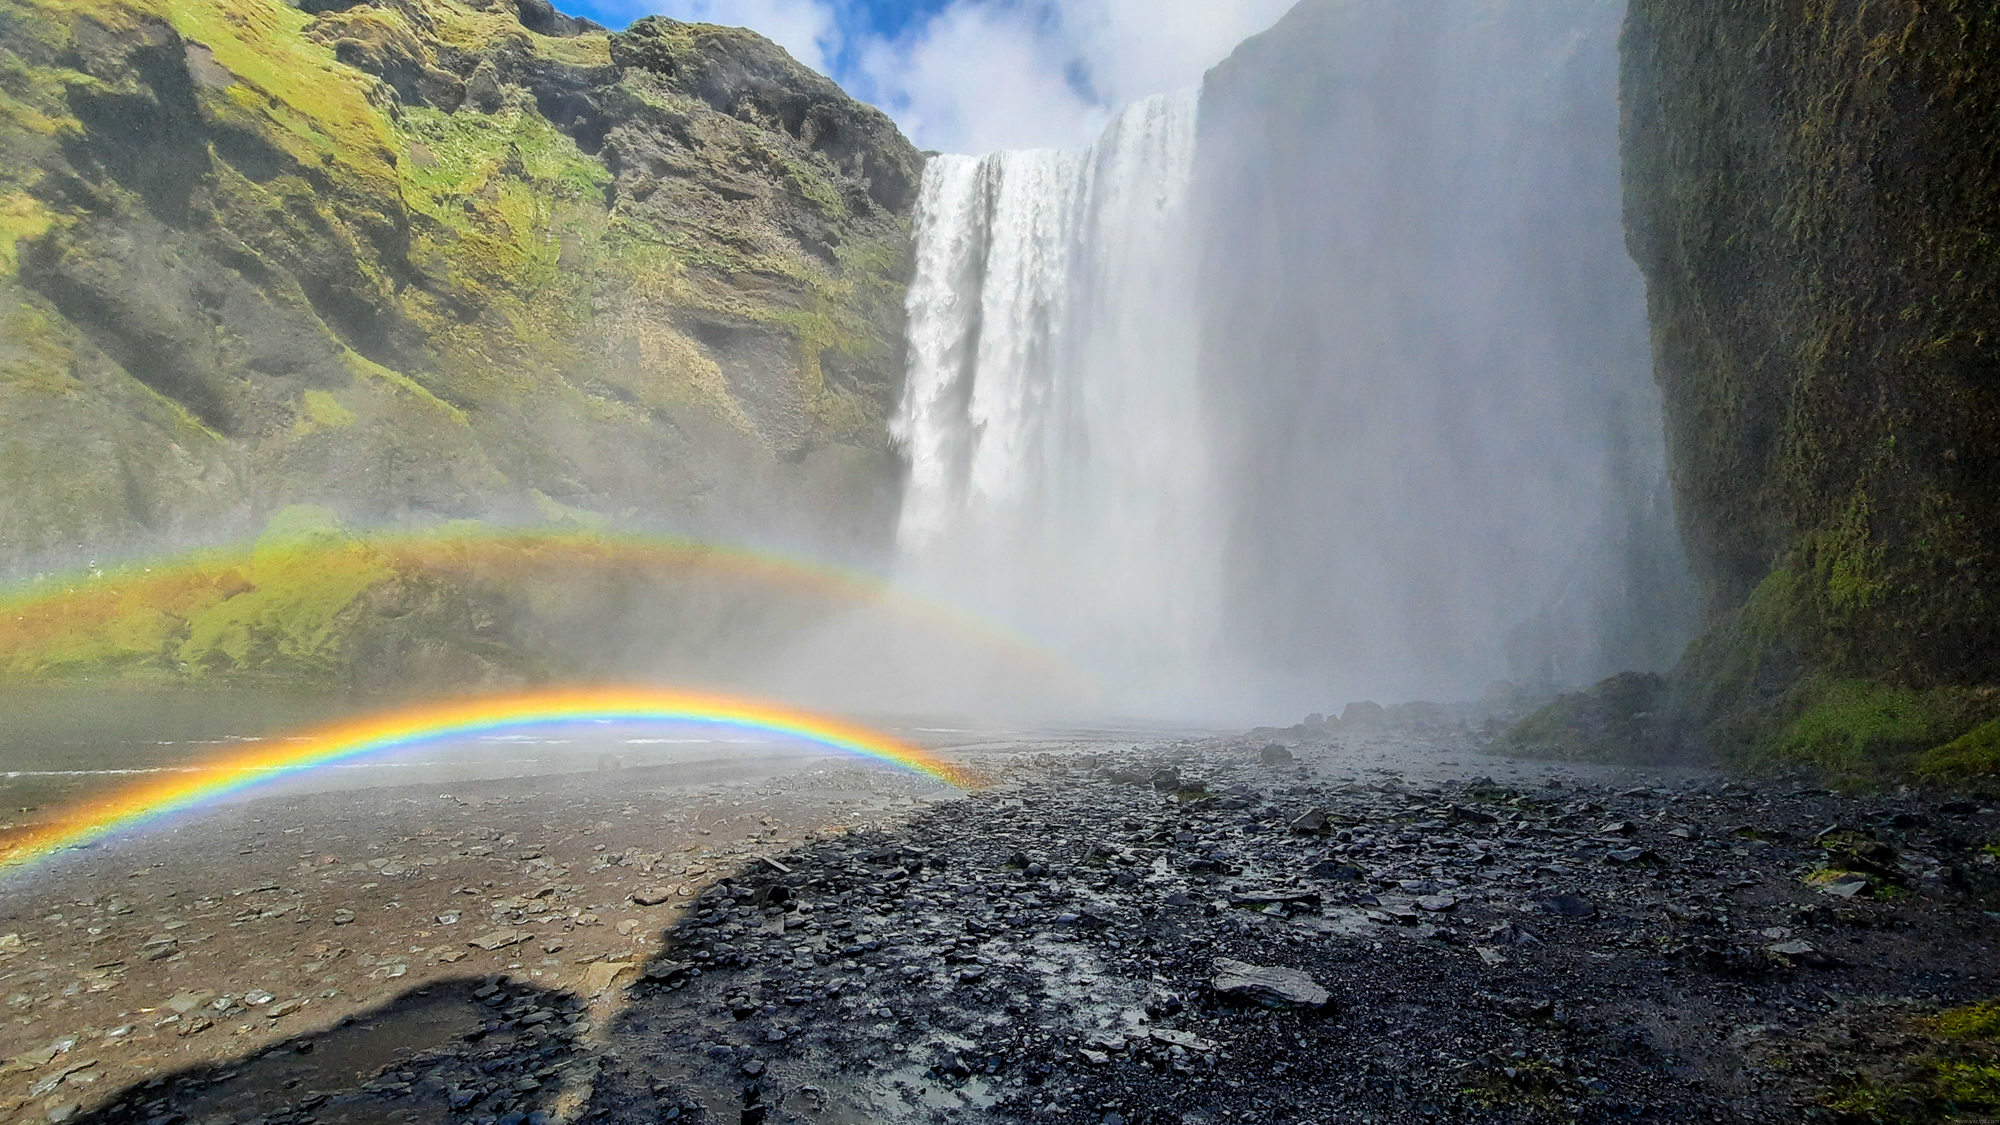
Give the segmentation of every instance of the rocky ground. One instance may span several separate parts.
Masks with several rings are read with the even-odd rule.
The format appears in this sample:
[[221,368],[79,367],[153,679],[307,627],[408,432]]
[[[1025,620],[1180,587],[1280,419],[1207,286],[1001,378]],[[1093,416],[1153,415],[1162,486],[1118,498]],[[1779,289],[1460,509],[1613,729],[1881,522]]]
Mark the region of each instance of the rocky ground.
[[1044,747],[981,757],[997,784],[957,800],[883,772],[841,770],[709,787],[650,787],[628,776],[537,783],[482,803],[370,793],[262,821],[265,845],[241,862],[273,869],[275,886],[227,890],[195,868],[97,873],[92,901],[22,903],[7,923],[11,1105],[19,1120],[284,1123],[411,1120],[520,1125],[578,1121],[843,1122],[1022,1120],[1085,1123],[1932,1119],[1992,1112],[1994,1011],[1967,1007],[2000,992],[1995,858],[2000,809],[1907,794],[1867,798],[1718,779],[1560,770],[1475,756],[1465,745],[1350,734],[1273,750],[1256,738]]

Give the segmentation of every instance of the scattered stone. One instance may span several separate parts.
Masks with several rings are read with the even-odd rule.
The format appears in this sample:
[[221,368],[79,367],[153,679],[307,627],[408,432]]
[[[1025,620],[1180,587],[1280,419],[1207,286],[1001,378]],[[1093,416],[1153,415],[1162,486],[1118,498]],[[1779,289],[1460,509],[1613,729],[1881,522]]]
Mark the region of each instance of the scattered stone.
[[1581,896],[1572,894],[1556,894],[1540,900],[1539,905],[1545,912],[1566,918],[1582,920],[1594,917],[1597,912],[1595,905],[1589,900]]
[[1263,765],[1270,766],[1284,765],[1293,763],[1295,758],[1291,750],[1279,743],[1273,742],[1266,744],[1259,753],[1259,760]]
[[[637,970],[637,963],[628,961],[618,962],[598,961],[586,967],[579,990],[585,997],[596,997],[608,991],[619,977]],[[647,979],[670,980],[668,975],[656,975],[657,966],[648,966],[646,973]]]
[[1150,1038],[1158,1042],[1200,1053],[1211,1053],[1219,1049],[1218,1044],[1213,1041],[1189,1032],[1155,1027],[1149,1030]]
[[1807,883],[1814,886],[1823,894],[1842,899],[1851,899],[1870,891],[1871,882],[1868,876],[1855,872],[1833,869],[1822,869],[1807,876]]
[[1322,1009],[1330,1004],[1330,994],[1306,973],[1291,968],[1258,966],[1226,958],[1217,958],[1209,985],[1217,995],[1227,1000],[1256,1004],[1272,1008]]
[[1230,898],[1231,905],[1241,907],[1265,907],[1269,906],[1305,908],[1317,907],[1323,899],[1317,891],[1305,890],[1280,890],[1251,890],[1233,893]]
[[1289,830],[1295,834],[1308,835],[1318,835],[1327,833],[1331,826],[1327,813],[1323,809],[1315,808],[1307,811],[1291,821]]
[[524,930],[503,928],[467,941],[467,945],[483,950],[492,951],[508,947],[529,940],[532,935]]

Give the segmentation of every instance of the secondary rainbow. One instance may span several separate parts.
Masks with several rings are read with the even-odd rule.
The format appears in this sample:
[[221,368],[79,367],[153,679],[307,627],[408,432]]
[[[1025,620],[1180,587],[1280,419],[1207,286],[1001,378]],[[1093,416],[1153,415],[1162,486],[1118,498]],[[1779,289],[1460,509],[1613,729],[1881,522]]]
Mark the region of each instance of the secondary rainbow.
[[410,565],[458,561],[503,571],[587,565],[593,562],[629,562],[723,574],[814,593],[837,602],[883,605],[907,617],[964,636],[1025,663],[1046,665],[1064,676],[1078,673],[1058,655],[1008,627],[945,602],[906,590],[881,577],[763,549],[656,534],[518,529],[454,523],[435,528],[373,533],[357,532],[194,550],[176,556],[137,559],[100,569],[42,575],[32,582],[0,587],[0,618],[23,617],[84,598],[108,602],[148,598],[148,592],[239,567],[253,573],[260,560],[306,559],[346,552],[368,554]]
[[774,735],[909,769],[964,789],[977,783],[969,771],[909,744],[859,725],[766,702],[720,695],[637,688],[584,688],[484,697],[400,709],[347,721],[244,748],[196,765],[193,771],[128,787],[71,808],[55,821],[9,841],[0,859],[1,872],[200,806],[263,783],[374,754],[442,742],[579,725],[671,724]]

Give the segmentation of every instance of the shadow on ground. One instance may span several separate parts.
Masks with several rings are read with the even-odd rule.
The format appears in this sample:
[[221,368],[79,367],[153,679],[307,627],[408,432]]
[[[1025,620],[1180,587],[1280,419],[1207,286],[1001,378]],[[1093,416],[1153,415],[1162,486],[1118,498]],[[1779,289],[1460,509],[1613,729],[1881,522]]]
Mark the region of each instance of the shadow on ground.
[[523,986],[502,977],[440,981],[408,992],[319,1034],[297,1037],[237,1059],[160,1076],[120,1092],[100,1109],[70,1121],[177,1125],[181,1123],[263,1122],[267,1125],[478,1120],[520,1122],[548,1120],[560,1098],[582,1075],[569,1072],[589,1063],[577,1042],[589,1028],[585,1001],[572,993]]

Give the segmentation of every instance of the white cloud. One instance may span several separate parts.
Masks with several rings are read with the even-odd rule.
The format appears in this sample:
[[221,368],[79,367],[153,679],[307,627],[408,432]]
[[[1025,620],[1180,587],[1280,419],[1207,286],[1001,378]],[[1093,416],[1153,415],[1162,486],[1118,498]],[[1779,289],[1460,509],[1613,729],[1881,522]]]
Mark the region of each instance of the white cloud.
[[796,59],[821,73],[829,72],[830,62],[844,37],[836,7],[824,0],[655,0],[645,6],[651,12],[690,22],[703,22],[751,28],[786,49]]
[[863,53],[856,81],[883,102],[920,145],[953,151],[981,152],[1004,147],[1067,146],[1089,141],[1118,107],[1143,97],[1191,85],[1247,37],[1270,26],[1294,0],[1016,0],[956,0],[916,32]]
[[801,61],[842,81],[852,92],[885,108],[921,147],[960,152],[1083,144],[1095,136],[1115,109],[1138,98],[1191,85],[1241,41],[1272,24],[1295,0],[957,0],[892,40],[856,30],[849,0],[650,0],[653,10],[678,18],[750,27],[786,47]]
[[1105,112],[1075,89],[1064,72],[1070,60],[1066,45],[1046,28],[1037,28],[1019,9],[961,1],[935,15],[919,32],[896,42],[874,41],[858,56],[857,94],[876,97],[920,146],[962,152],[1072,144],[1094,132]]

